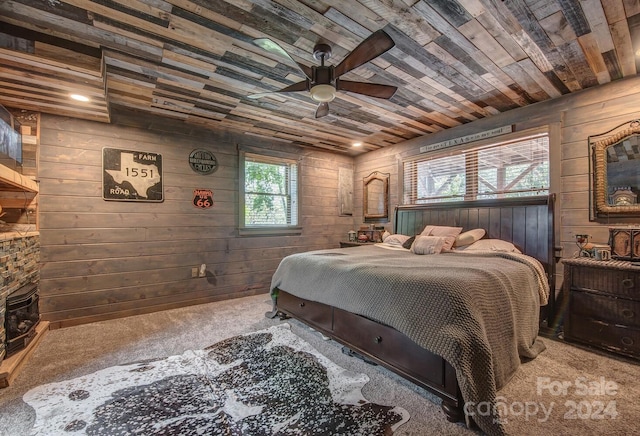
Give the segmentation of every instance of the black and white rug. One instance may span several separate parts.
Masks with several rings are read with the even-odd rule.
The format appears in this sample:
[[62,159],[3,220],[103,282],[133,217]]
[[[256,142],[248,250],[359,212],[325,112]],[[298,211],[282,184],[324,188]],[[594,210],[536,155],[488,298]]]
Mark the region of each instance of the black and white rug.
[[290,331],[288,323],[228,339],[202,350],[186,351],[183,355],[113,367],[67,381],[42,385],[27,392],[22,399],[37,411],[32,435],[156,435],[348,435],[389,435],[410,418],[407,411],[397,407],[374,404],[362,397],[361,389],[368,381],[368,376],[348,371],[336,365]]

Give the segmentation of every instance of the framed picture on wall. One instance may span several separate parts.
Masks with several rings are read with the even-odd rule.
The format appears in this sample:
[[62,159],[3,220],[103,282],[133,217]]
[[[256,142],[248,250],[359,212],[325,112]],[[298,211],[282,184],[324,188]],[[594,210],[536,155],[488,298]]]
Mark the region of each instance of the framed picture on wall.
[[20,132],[20,124],[4,106],[0,105],[0,163],[5,164],[5,166],[13,167],[12,162],[22,163],[22,136]]
[[103,200],[150,202],[163,202],[162,166],[162,156],[156,153],[105,148],[103,150]]

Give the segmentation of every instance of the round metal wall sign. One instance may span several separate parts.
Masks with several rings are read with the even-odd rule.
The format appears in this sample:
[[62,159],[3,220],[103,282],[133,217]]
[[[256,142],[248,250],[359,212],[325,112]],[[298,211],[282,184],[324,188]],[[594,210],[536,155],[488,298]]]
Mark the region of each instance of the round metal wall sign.
[[189,158],[189,164],[192,169],[196,172],[205,175],[210,174],[216,171],[218,167],[218,163],[216,157],[210,151],[202,149],[195,149],[190,153]]

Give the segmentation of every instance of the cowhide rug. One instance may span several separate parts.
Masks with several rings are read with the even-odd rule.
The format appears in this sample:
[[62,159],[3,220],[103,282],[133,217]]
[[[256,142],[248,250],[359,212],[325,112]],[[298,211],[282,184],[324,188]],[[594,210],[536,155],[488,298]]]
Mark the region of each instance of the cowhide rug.
[[404,409],[370,403],[361,395],[361,389],[368,381],[366,374],[356,374],[339,367],[291,332],[288,323],[228,339],[202,350],[187,351],[183,354],[162,359],[112,367],[67,381],[42,385],[27,392],[22,399],[37,411],[32,435],[66,434],[71,435],[179,434],[184,435],[388,435],[410,418]]

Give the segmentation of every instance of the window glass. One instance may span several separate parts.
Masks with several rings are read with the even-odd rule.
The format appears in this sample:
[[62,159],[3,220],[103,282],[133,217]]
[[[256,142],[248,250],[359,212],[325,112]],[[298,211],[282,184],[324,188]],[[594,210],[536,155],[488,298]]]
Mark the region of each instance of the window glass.
[[296,226],[298,222],[298,165],[296,161],[268,156],[263,156],[251,153],[241,153],[241,164],[243,168],[243,184],[241,188],[243,199],[243,209],[241,213],[241,227],[249,228],[256,227],[280,227]]
[[548,133],[543,133],[505,142],[454,152],[446,156],[433,157],[423,156],[403,162],[404,187],[403,198],[404,204],[416,204],[449,201],[474,200],[480,199],[543,195],[549,193],[549,146]]

